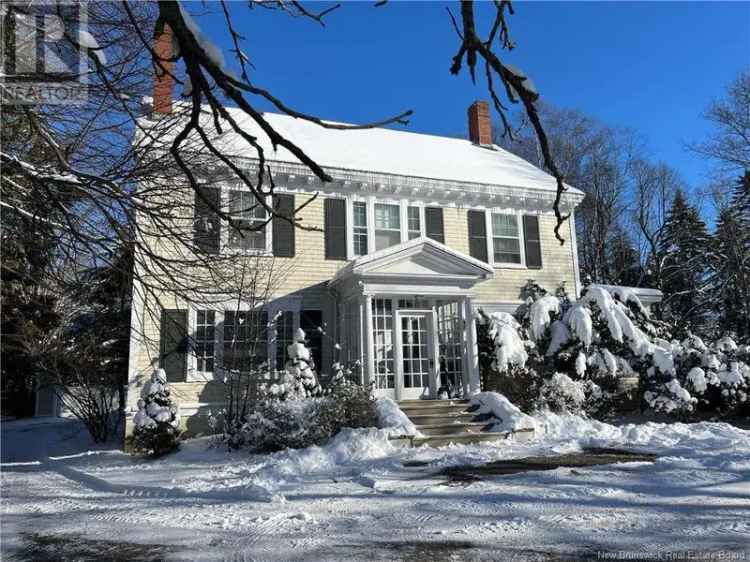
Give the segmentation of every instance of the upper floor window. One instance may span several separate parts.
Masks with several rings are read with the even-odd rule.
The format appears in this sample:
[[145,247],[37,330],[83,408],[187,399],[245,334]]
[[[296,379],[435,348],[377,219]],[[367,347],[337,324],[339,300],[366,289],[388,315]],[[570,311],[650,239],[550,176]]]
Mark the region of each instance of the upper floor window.
[[407,217],[408,235],[408,239],[420,238],[421,234],[421,226],[420,207],[410,206],[407,209]]
[[249,250],[267,250],[265,226],[267,222],[266,211],[250,191],[230,191],[230,212],[233,217],[234,227],[229,230],[229,235],[227,244],[229,248]]
[[491,217],[492,221],[492,231],[494,258],[494,263],[507,263],[522,264],[520,235],[519,231],[518,218],[516,215],[508,214],[500,214],[492,213]]
[[366,203],[362,202],[355,202],[352,204],[353,218],[353,251],[355,256],[366,255],[368,252],[367,209]]
[[399,244],[401,240],[400,207],[396,204],[375,204],[374,208],[375,216],[375,251]]

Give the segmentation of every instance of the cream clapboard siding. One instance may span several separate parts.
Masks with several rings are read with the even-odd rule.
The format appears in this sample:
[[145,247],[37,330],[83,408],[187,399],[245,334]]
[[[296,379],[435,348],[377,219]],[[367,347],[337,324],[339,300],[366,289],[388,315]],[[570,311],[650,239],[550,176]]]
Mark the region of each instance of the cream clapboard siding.
[[[324,223],[324,201],[320,196],[301,211],[300,216],[304,225],[319,227],[320,231],[296,230],[296,256],[292,258],[274,258],[274,271],[281,271],[275,298],[293,295],[302,296],[302,309],[321,309],[325,302],[326,284],[347,261],[325,260],[323,227]],[[498,302],[520,302],[519,290],[528,279],[533,279],[549,290],[554,290],[563,281],[571,294],[575,292],[575,274],[571,233],[572,222],[563,229],[567,233],[565,245],[561,246],[554,236],[555,218],[547,214],[539,216],[543,268],[538,270],[503,268],[496,268],[494,278],[480,284],[475,292],[475,303]],[[134,368],[145,377],[158,365],[159,345],[159,318],[155,316],[153,303],[138,308],[146,338],[134,350],[137,355]],[[171,383],[172,395],[180,405],[220,403],[225,395],[222,382],[213,381],[208,383],[198,382]],[[465,254],[469,254],[468,237],[467,208],[444,208],[444,224],[446,245]],[[183,428],[194,434],[205,430],[205,421],[183,417]],[[177,302],[174,297],[164,293],[158,300],[167,308],[188,308],[185,302]],[[138,398],[138,392],[130,392],[128,399],[129,407],[135,408]],[[305,195],[297,193],[297,206]],[[132,430],[129,418],[126,430],[128,435]]]
[[[556,224],[554,215],[539,215],[539,222],[543,269],[509,268],[496,267],[494,278],[478,285],[474,293],[476,302],[520,302],[519,291],[528,279],[533,279],[549,291],[554,291],[563,281],[570,294],[575,294],[575,263],[573,257],[573,247],[571,234],[572,222],[562,229],[567,240],[562,247],[556,239],[553,230]],[[467,210],[462,208],[444,208],[445,245],[469,255]]]

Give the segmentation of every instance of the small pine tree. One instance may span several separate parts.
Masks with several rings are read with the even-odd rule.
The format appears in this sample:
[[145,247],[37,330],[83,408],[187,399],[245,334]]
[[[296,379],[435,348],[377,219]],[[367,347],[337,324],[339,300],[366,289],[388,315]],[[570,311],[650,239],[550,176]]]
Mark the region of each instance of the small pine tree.
[[665,295],[660,308],[665,320],[673,323],[687,332],[703,332],[706,325],[706,316],[709,303],[705,292],[709,270],[710,254],[710,239],[704,222],[700,217],[697,210],[686,202],[684,194],[678,190],[669,215],[665,223],[663,239],[658,252],[662,263],[662,274],[661,289]]
[[166,372],[162,369],[157,369],[153,374],[149,383],[144,386],[141,398],[138,402],[138,411],[135,415],[133,421],[135,428],[133,434],[133,448],[136,453],[145,454],[155,457],[161,456],[177,449],[179,445],[179,417],[177,408],[170,398],[170,392],[166,379]]
[[306,344],[306,334],[302,329],[298,329],[295,335],[295,341],[287,346],[287,353],[289,358],[285,365],[286,375],[286,379],[285,384],[294,388],[298,397],[308,397],[321,396],[322,390],[317,379],[315,371],[315,365],[311,351]]

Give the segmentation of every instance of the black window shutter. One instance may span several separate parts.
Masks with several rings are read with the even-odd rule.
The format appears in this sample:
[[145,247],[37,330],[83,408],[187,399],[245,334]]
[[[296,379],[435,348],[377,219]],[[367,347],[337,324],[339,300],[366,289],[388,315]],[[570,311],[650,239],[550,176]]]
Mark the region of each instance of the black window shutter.
[[188,341],[188,315],[187,310],[164,309],[161,314],[160,347],[160,367],[165,370],[168,382],[182,382],[186,380]]
[[346,207],[345,199],[339,199],[327,198],[324,203],[325,258],[333,260],[345,260],[347,256]]
[[425,207],[425,214],[426,236],[440,243],[444,243],[444,234],[443,209],[435,207]]
[[[295,257],[295,225],[281,217],[274,216],[272,223],[272,235],[273,255],[277,257]],[[293,220],[295,208],[295,199],[293,194],[278,194],[274,196],[274,208],[276,212]]]
[[486,224],[484,211],[473,210],[469,210],[467,214],[468,226],[469,245],[470,255],[479,260],[488,263],[487,240]]
[[524,239],[526,259],[526,267],[532,269],[542,269],[542,258],[538,216],[532,215],[523,215],[523,221]]
[[201,195],[195,192],[193,233],[195,246],[201,251],[210,254],[218,254],[220,241],[220,218],[213,209],[220,209],[220,190],[217,188],[203,187],[199,187]]

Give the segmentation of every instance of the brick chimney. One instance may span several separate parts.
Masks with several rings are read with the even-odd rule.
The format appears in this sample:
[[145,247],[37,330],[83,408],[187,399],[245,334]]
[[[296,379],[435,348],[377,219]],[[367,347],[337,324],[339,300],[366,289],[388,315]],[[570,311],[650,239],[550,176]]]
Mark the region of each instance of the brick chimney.
[[[172,114],[172,98],[174,83],[174,79],[172,75],[168,74],[157,65],[155,65],[153,112],[167,114]],[[154,32],[154,52],[161,60],[161,66],[170,73],[174,74],[175,63],[172,59],[174,55],[173,42],[173,32],[167,23],[159,22]]]
[[487,101],[476,101],[468,107],[469,139],[475,144],[482,146],[492,145],[492,132],[489,105]]

